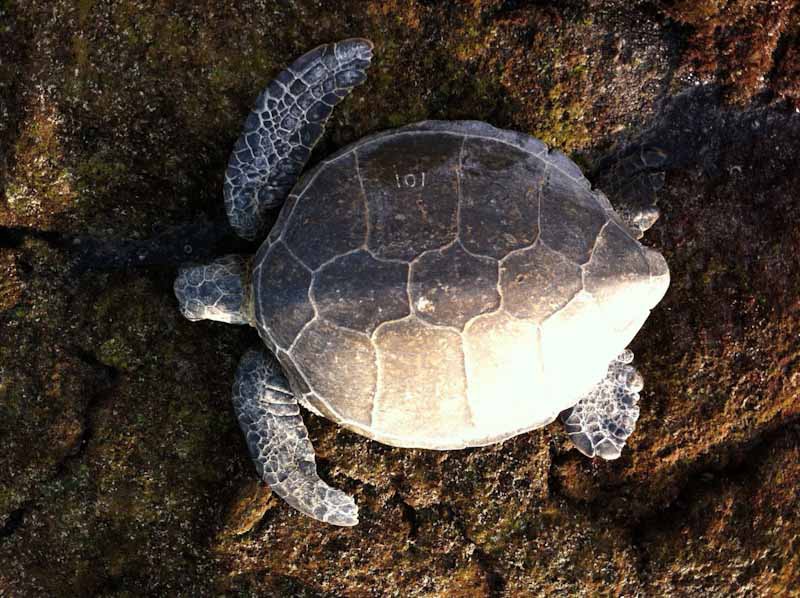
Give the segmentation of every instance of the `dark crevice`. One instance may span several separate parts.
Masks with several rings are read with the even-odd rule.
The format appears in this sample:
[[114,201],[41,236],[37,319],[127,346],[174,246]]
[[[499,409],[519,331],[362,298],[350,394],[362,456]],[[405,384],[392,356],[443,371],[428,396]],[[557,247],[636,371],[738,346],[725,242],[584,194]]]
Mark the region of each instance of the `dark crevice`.
[[[667,56],[669,67],[662,83],[662,90],[658,98],[662,104],[674,95],[672,91],[676,75],[683,61],[683,57],[689,47],[689,39],[695,30],[692,26],[675,20],[665,13],[657,1],[645,3],[641,8],[641,13],[659,23],[659,29],[663,34],[662,39],[667,43],[669,48]],[[678,87],[685,87],[680,83]]]
[[396,493],[397,500],[403,514],[403,518],[409,526],[409,540],[414,541],[418,538],[419,524],[415,509],[407,503]]
[[81,432],[71,451],[56,465],[56,471],[52,479],[57,479],[63,476],[68,472],[70,463],[81,460],[94,434],[94,429],[92,423],[94,416],[102,404],[108,397],[113,387],[118,383],[119,373],[115,368],[102,363],[95,355],[77,346],[71,346],[70,352],[85,363],[95,374],[94,383],[82,414]]
[[[658,169],[668,172],[687,169],[699,169],[711,187],[727,176],[730,159],[742,160],[741,147],[748,147],[750,153],[773,147],[776,139],[791,142],[800,128],[800,119],[794,111],[784,105],[755,100],[747,109],[722,108],[723,88],[711,85],[692,88],[678,95],[667,97],[657,111],[659,116],[633,139],[621,140],[621,146],[608,155],[598,159],[588,178],[599,188],[605,188],[610,177],[616,176],[620,162],[641,148],[653,147],[664,151],[665,159]],[[763,171],[760,176],[765,182],[775,176]],[[777,161],[772,168],[785,166]]]
[[[69,475],[70,464],[82,459],[94,433],[92,422],[95,413],[117,383],[120,373],[114,368],[101,363],[95,355],[77,346],[70,346],[70,353],[85,363],[94,373],[93,378],[94,382],[82,413],[81,432],[74,444],[61,460],[55,463],[53,473],[37,485],[40,489],[44,488],[54,481]],[[0,530],[0,538],[12,535],[22,525],[25,515],[36,507],[36,503],[41,496],[41,489],[21,506],[7,515],[6,522]]]
[[650,558],[647,546],[651,541],[647,538],[673,528],[676,521],[687,521],[688,514],[701,496],[731,483],[746,486],[749,480],[753,479],[760,465],[768,461],[768,455],[774,446],[793,436],[800,439],[800,413],[769,426],[755,437],[741,443],[717,448],[699,458],[682,477],[671,471],[664,474],[667,478],[675,478],[677,492],[665,503],[638,513],[615,513],[609,509],[609,496],[617,492],[615,487],[605,486],[601,494],[589,501],[581,501],[563,493],[555,471],[570,458],[569,453],[557,454],[552,458],[548,484],[550,495],[570,505],[572,509],[584,512],[590,518],[597,521],[608,518],[627,532],[629,540],[637,559],[635,568],[642,582],[646,583],[651,573]]
[[477,562],[486,575],[487,584],[489,591],[489,596],[502,596],[506,586],[506,582],[503,576],[495,569],[494,559],[487,554],[483,549],[475,545],[475,549],[473,553]]
[[451,506],[443,504],[442,508],[463,538],[473,546],[473,555],[477,564],[485,574],[490,598],[499,597],[503,595],[506,585],[506,581],[504,577],[500,572],[496,560],[471,538],[466,528],[459,518],[457,514]]
[[[702,486],[709,477],[724,479],[737,479],[751,475],[753,470],[762,462],[760,456],[800,423],[800,414],[796,414],[784,419],[770,424],[754,437],[739,443],[713,447],[710,451],[697,458],[683,475],[677,491],[667,502],[633,515],[628,511],[620,522],[625,526],[638,525],[642,522],[661,520],[666,512],[679,509],[688,502],[686,499],[698,485]],[[590,501],[576,500],[562,492],[555,471],[572,456],[568,452],[555,455],[552,460],[550,476],[551,484],[551,494],[577,508],[583,508],[591,515],[607,514],[608,495],[604,494]],[[606,486],[604,490],[608,493],[616,491],[617,487]],[[674,477],[674,471],[670,471],[665,476]]]
[[793,433],[793,428],[800,423],[800,413],[770,425],[755,437],[736,445],[718,448],[700,459],[685,478],[674,498],[666,505],[653,512],[638,518],[637,525],[654,526],[664,519],[664,514],[684,509],[686,505],[691,504],[691,497],[696,494],[697,489],[706,487],[708,479],[737,482],[753,476],[753,472],[765,461],[763,458],[773,445],[779,442],[788,434]]
[[29,510],[30,506],[26,504],[12,511],[7,515],[5,523],[0,530],[0,538],[4,538],[12,536],[24,521],[25,516]]
[[[769,83],[773,83],[789,50],[800,42],[800,28],[793,28],[789,26],[782,33],[777,43],[772,55],[772,64],[768,73],[764,76],[764,80]],[[797,19],[800,12],[800,4],[790,14],[787,20],[790,22]]]
[[21,247],[26,239],[35,239],[42,240],[54,247],[61,248],[64,244],[63,240],[64,236],[60,233],[49,231],[19,227],[0,226],[0,248],[4,248],[13,249]]
[[[549,452],[550,462],[547,473],[547,482],[546,486],[548,495],[551,499],[557,497],[564,498],[560,490],[560,484],[558,480],[557,471],[562,464],[571,456],[572,451],[560,451],[556,443],[552,442],[549,445]],[[560,426],[562,421],[560,414],[557,420]],[[571,413],[571,408],[561,413]]]

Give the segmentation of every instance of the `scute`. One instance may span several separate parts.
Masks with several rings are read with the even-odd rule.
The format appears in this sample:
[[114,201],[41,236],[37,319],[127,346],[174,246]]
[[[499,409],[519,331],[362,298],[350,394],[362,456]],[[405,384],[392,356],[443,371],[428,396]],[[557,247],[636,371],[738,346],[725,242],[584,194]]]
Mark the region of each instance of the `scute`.
[[[609,324],[605,319],[594,298],[586,292],[580,292],[563,308],[547,319],[542,325],[542,349],[545,377],[545,384],[554,403],[558,401],[558,397],[573,397],[578,398],[590,390],[595,383],[602,379],[613,356],[619,352],[617,339],[609,335]],[[570,404],[563,404],[562,409],[567,408]]]
[[542,243],[538,242],[532,246],[512,253],[503,260],[500,271],[500,284],[503,294],[503,307],[510,313],[519,318],[528,318],[535,322],[539,323],[563,307],[582,289],[581,268],[559,253],[551,249]]
[[541,193],[541,203],[539,223],[541,239],[549,246],[577,264],[582,264],[589,260],[596,236],[609,217],[589,189],[577,183],[557,168],[548,168],[546,180]]
[[549,399],[545,385],[539,327],[531,321],[517,319],[502,311],[479,316],[468,325],[464,332],[464,344],[468,398],[471,411],[478,430],[477,436],[483,435],[486,441],[492,441],[526,430],[545,425],[554,419],[558,413]]
[[367,228],[365,208],[359,179],[357,175],[355,154],[350,153],[343,156],[319,170],[314,180],[297,200],[283,236],[285,243],[302,262],[313,270],[319,268],[321,264],[341,254],[362,246],[366,240]]
[[290,354],[295,366],[304,376],[312,392],[322,404],[322,410],[333,412],[337,421],[348,420],[362,426],[370,426],[377,378],[374,347],[368,338],[364,335],[338,327],[321,320],[313,320],[300,334]]
[[497,290],[498,264],[494,259],[472,255],[465,251],[459,242],[443,249],[424,253],[411,264],[410,289],[411,300],[415,313],[422,319],[434,325],[449,326],[460,329],[472,318],[495,309],[499,305],[500,296]]
[[368,206],[370,232],[367,244],[370,251],[380,258],[410,260],[427,250],[440,247],[454,240],[457,232],[458,184],[459,155],[463,137],[420,132],[411,134],[388,135],[357,148],[359,167]]
[[382,325],[374,335],[380,374],[371,430],[377,439],[387,443],[425,448],[466,447],[473,424],[466,396],[466,384],[461,336],[450,329],[429,327],[414,317]]
[[462,153],[461,201],[460,218],[460,238],[465,248],[472,252],[500,259],[513,250],[532,244],[538,236],[538,212],[539,196],[544,178],[546,164],[540,159],[531,156],[522,150],[499,141],[476,138],[466,138]]
[[410,313],[407,288],[409,266],[405,263],[380,261],[363,249],[340,257],[325,266],[316,274],[312,289],[312,296],[321,317],[337,325],[369,334],[382,322],[404,317]]
[[643,304],[650,308],[656,304],[651,301],[650,267],[638,243],[633,239],[615,223],[609,222],[602,230],[596,241],[591,259],[584,267],[585,289],[595,297],[601,310],[607,313],[609,318],[616,319],[621,315],[636,313]]
[[293,257],[281,241],[270,246],[264,245],[259,251],[254,261],[253,283],[255,288],[255,312],[256,320],[267,328],[267,339],[274,339],[277,345],[285,349],[289,347],[305,324],[314,317],[314,311],[309,301],[308,292],[311,281],[311,273]]

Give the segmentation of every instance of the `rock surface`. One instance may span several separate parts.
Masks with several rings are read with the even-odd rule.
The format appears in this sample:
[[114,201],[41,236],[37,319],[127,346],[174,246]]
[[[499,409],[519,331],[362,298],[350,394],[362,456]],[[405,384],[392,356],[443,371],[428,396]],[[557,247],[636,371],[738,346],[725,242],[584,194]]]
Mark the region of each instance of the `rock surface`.
[[[791,595],[800,585],[800,263],[800,9],[796,0],[563,1],[483,0],[454,3],[349,0],[331,5],[311,1],[183,2],[0,0],[0,595],[245,595],[272,596]],[[557,424],[496,446],[448,453],[394,449],[368,441],[311,415],[307,419],[323,476],[357,497],[362,523],[354,529],[333,529],[294,513],[257,483],[230,406],[230,384],[239,356],[257,341],[253,331],[209,322],[190,323],[179,315],[171,289],[176,266],[185,259],[255,249],[208,224],[224,222],[220,189],[225,162],[251,101],[282,65],[319,43],[356,35],[374,39],[376,58],[367,83],[338,108],[313,160],[372,132],[427,118],[474,118],[530,133],[576,158],[600,189],[615,189],[620,156],[656,144],[669,155],[660,202],[662,217],[644,240],[664,253],[672,272],[672,286],[631,347],[645,379],[639,424],[619,461],[589,461],[576,453]]]

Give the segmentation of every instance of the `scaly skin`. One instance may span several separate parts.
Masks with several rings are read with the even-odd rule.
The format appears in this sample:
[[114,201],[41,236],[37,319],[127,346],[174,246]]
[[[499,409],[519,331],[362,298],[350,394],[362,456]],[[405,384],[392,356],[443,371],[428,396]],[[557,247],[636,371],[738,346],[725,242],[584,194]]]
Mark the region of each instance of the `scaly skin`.
[[323,134],[325,125],[334,107],[367,77],[365,71],[372,57],[372,43],[362,39],[350,39],[317,47],[299,58],[277,76],[259,96],[231,155],[225,177],[224,190],[225,207],[231,225],[239,236],[253,241],[264,233],[265,212],[282,204],[302,171],[314,146]]
[[606,378],[584,397],[567,413],[562,418],[570,438],[575,446],[580,452],[589,457],[599,456],[607,460],[615,459],[619,457],[627,439],[633,431],[639,416],[639,392],[643,387],[643,379],[636,369],[629,365],[633,359],[633,352],[626,350],[609,365]]
[[182,314],[191,321],[207,319],[228,323],[253,325],[251,294],[248,282],[251,259],[236,255],[227,255],[206,265],[182,267],[174,283],[174,291],[179,303]]
[[322,481],[317,474],[314,449],[309,439],[298,405],[276,360],[262,351],[251,350],[241,358],[233,387],[233,404],[241,429],[245,435],[249,451],[259,474],[272,490],[293,507],[307,515],[324,522],[342,526],[355,526],[358,522],[358,510],[352,498]]

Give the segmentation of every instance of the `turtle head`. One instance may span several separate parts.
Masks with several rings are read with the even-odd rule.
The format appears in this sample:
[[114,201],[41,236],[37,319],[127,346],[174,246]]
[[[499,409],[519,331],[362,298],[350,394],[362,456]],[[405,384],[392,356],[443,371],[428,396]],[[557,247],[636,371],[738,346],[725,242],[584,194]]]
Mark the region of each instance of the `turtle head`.
[[205,319],[221,321],[226,323],[254,325],[252,307],[250,277],[250,259],[235,255],[227,255],[205,265],[192,265],[181,267],[174,284],[174,291],[179,303],[180,310],[187,319],[194,321]]

